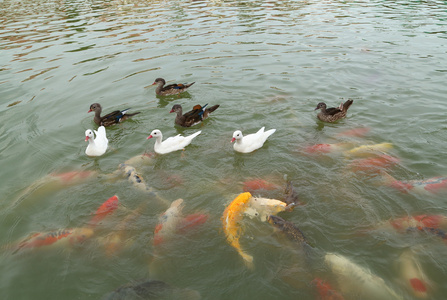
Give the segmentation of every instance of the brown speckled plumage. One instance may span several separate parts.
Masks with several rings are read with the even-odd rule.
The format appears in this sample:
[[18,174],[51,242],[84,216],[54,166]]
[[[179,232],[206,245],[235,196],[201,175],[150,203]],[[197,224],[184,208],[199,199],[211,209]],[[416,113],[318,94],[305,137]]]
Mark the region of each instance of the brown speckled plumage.
[[346,117],[347,111],[352,104],[354,100],[347,100],[344,104],[339,107],[335,108],[336,107],[328,108],[327,108],[325,103],[324,102],[320,102],[315,109],[316,110],[320,109],[321,110],[317,115],[318,119],[324,122],[334,122],[338,120]]

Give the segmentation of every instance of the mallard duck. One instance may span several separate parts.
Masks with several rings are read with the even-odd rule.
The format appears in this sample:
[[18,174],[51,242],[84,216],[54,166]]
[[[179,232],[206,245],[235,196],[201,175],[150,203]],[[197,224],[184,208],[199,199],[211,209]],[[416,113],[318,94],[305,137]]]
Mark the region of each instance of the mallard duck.
[[[108,140],[106,136],[106,131],[104,126],[99,126],[98,131],[90,130],[92,129],[87,129],[85,132],[85,141],[88,141],[89,143],[86,149],[85,153],[89,156],[99,156],[103,155],[106,151],[108,146]],[[93,131],[96,135],[96,139],[94,136]]]
[[189,84],[178,84],[176,83],[165,86],[163,85],[167,84],[163,78],[157,78],[152,85],[157,85],[156,92],[157,95],[162,96],[174,95],[179,94],[186,91],[189,87],[193,85],[196,82],[193,82]]
[[162,141],[163,136],[160,130],[156,129],[151,132],[151,135],[146,139],[156,138],[154,146],[154,151],[159,154],[164,154],[176,151],[181,150],[185,147],[190,144],[195,137],[201,133],[201,130],[191,135],[185,137],[180,135],[180,134],[176,136],[167,138],[165,141]]
[[88,113],[92,111],[94,111],[95,112],[94,121],[97,125],[106,127],[112,125],[119,123],[125,120],[130,117],[140,113],[140,112],[133,113],[131,114],[127,113],[127,112],[130,108],[123,110],[119,111],[119,110],[114,111],[106,115],[101,117],[102,108],[100,104],[98,103],[93,103],[90,107]]
[[318,119],[325,122],[334,122],[338,120],[346,117],[347,111],[353,102],[353,100],[347,100],[346,102],[342,104],[337,108],[334,107],[330,108],[326,108],[326,104],[324,102],[320,102],[315,109],[316,110],[320,109],[321,110],[317,115]]
[[265,127],[262,127],[259,131],[253,134],[250,134],[246,136],[243,136],[240,130],[235,131],[232,138],[231,142],[237,141],[233,146],[234,150],[238,152],[244,153],[248,153],[258,149],[262,147],[267,138],[274,133],[277,129],[271,129],[267,131],[264,131]]
[[182,112],[182,105],[176,104],[171,109],[170,113],[176,113],[177,115],[175,119],[175,124],[179,125],[183,127],[189,127],[198,124],[209,116],[209,114],[216,110],[220,105],[215,105],[208,108],[204,108],[209,104],[205,104],[204,106],[199,105],[195,105],[192,110],[184,114]]

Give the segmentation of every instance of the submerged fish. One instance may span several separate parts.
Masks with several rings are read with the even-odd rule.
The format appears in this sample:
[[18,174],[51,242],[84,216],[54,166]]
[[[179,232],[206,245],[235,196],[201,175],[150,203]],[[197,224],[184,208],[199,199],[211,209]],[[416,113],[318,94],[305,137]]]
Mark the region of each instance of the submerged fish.
[[223,225],[224,232],[227,240],[230,245],[235,248],[242,257],[247,266],[252,267],[253,257],[245,252],[241,247],[239,241],[240,237],[243,232],[243,229],[240,225],[244,213],[247,208],[248,203],[252,197],[248,191],[237,196],[226,208],[221,218]]
[[386,168],[389,168],[399,163],[399,159],[385,154],[375,157],[371,158],[355,159],[348,165],[348,169],[354,172],[378,172]]
[[382,177],[385,184],[398,190],[404,193],[408,193],[409,191],[419,193],[432,193],[434,194],[443,191],[447,191],[447,176],[440,176],[431,178],[424,180],[415,180],[401,181],[397,180],[389,174],[385,172],[381,172]]
[[108,215],[112,213],[118,208],[118,204],[119,200],[118,196],[114,195],[104,202],[97,210],[91,220],[89,224],[93,226],[95,226],[96,225]]
[[246,192],[254,193],[255,191],[264,190],[274,190],[279,188],[279,186],[263,179],[252,179],[244,182],[243,183],[243,191]]
[[148,186],[147,185],[142,176],[138,174],[136,170],[133,166],[126,164],[120,164],[119,167],[127,177],[128,181],[134,185],[132,186],[134,186],[143,191],[153,192],[153,190]]
[[182,233],[183,233],[190,229],[202,224],[206,222],[208,218],[208,214],[195,213],[193,214],[188,215],[185,217],[181,219],[179,225],[178,223],[177,232]]
[[284,202],[288,205],[297,205],[301,202],[299,202],[299,197],[293,186],[291,181],[287,181],[286,187],[285,190],[285,195]]
[[400,276],[404,281],[405,286],[412,292],[415,297],[419,298],[428,299],[428,280],[426,276],[421,267],[420,262],[416,258],[414,254],[411,250],[407,249],[400,256],[398,260],[398,267],[400,272]]
[[351,261],[344,256],[331,253],[325,254],[325,263],[331,268],[332,272],[336,275],[338,284],[342,292],[346,297],[350,296],[354,299],[371,300],[389,300],[396,299],[403,300],[404,298],[398,294],[386,284],[384,280],[376,275],[372,274],[371,271],[356,264]]
[[156,280],[147,280],[147,281],[136,283],[132,283],[119,287],[118,289],[102,298],[104,300],[200,300],[201,298],[200,294],[196,290],[176,288],[162,281]]
[[309,154],[320,154],[325,153],[340,152],[348,148],[351,144],[349,143],[337,143],[333,144],[318,144],[310,146],[308,146],[303,150]]
[[311,283],[315,286],[318,292],[319,296],[319,300],[344,300],[344,297],[338,292],[328,283],[320,278],[315,278]]
[[91,228],[76,228],[72,229],[63,229],[55,231],[42,233],[36,233],[29,236],[12,248],[14,248],[13,254],[22,249],[38,248],[46,246],[55,245],[64,245],[71,246],[75,244],[80,243],[84,241],[92,236],[94,232]]
[[427,228],[442,229],[447,230],[447,216],[441,215],[431,215],[421,214],[423,215],[406,216],[389,220],[378,225],[379,230],[380,229],[392,228],[401,232],[405,232],[411,228],[419,228],[417,229]]
[[159,222],[156,226],[154,232],[153,244],[158,245],[164,242],[168,237],[173,235],[176,231],[182,219],[183,199],[177,199],[171,203],[171,205],[164,213],[159,216]]
[[359,156],[363,157],[377,154],[378,153],[382,153],[387,151],[393,148],[393,145],[390,143],[379,143],[381,144],[365,145],[364,145],[357,147],[345,152],[348,155],[355,156]]
[[267,221],[274,227],[278,229],[290,240],[294,242],[296,242],[300,244],[303,243],[307,243],[305,236],[297,226],[291,222],[287,221],[280,217],[271,215],[269,215]]

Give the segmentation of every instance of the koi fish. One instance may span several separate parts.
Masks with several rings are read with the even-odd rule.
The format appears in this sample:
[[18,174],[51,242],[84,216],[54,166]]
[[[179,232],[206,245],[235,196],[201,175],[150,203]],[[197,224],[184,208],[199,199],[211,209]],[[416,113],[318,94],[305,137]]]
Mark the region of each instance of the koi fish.
[[117,209],[119,200],[118,196],[114,195],[104,202],[96,211],[89,224],[93,226],[97,225],[100,221],[101,221],[108,215],[112,213]]
[[447,230],[447,216],[441,215],[431,215],[421,214],[423,215],[407,216],[389,220],[379,225],[378,227],[384,229],[388,228],[392,228],[400,232],[404,232],[411,228],[415,228],[419,229],[426,228],[442,229]]
[[133,166],[126,164],[120,164],[119,166],[120,170],[124,173],[130,183],[139,189],[143,191],[147,191],[152,192],[151,188],[147,186],[142,176],[138,174],[136,170]]
[[370,130],[371,129],[366,127],[364,128],[357,128],[349,130],[344,131],[336,135],[339,136],[358,137],[362,137],[366,135]]
[[182,219],[179,224],[176,232],[183,233],[192,228],[202,224],[206,222],[208,218],[208,215],[204,214],[196,213],[195,214],[191,214]]
[[247,215],[251,217],[259,216],[262,222],[266,221],[269,215],[275,215],[282,211],[292,210],[295,205],[294,203],[289,205],[282,201],[274,199],[263,198],[259,197],[255,197],[251,196],[247,204],[248,206],[244,212]]
[[74,229],[64,229],[50,232],[42,233],[36,233],[31,235],[26,238],[15,247],[13,254],[22,249],[37,248],[53,245],[58,245],[67,244],[70,246],[84,241],[93,235],[93,230],[90,228],[76,228]]
[[182,219],[183,199],[177,199],[171,203],[171,205],[164,213],[159,216],[159,222],[156,226],[154,231],[153,246],[159,245],[164,242],[166,238],[173,234],[177,229]]
[[274,190],[279,188],[279,186],[263,179],[250,179],[252,180],[245,181],[243,184],[243,191],[252,193],[259,190]]
[[368,145],[364,145],[357,147],[345,152],[347,155],[363,157],[373,155],[377,153],[381,153],[393,148],[393,145],[390,143],[381,143],[379,144]]
[[404,193],[408,193],[410,191],[418,193],[431,193],[435,194],[439,192],[447,190],[447,176],[443,176],[435,177],[424,180],[417,180],[401,181],[397,180],[386,172],[381,172],[383,178],[383,182],[387,185],[396,189]]
[[132,211],[121,221],[118,224],[115,231],[109,235],[104,239],[105,249],[106,255],[109,257],[113,256],[117,252],[121,250],[124,246],[130,246],[131,242],[129,243],[125,241],[126,236],[128,229],[129,223],[133,221],[138,218],[141,214],[142,210],[146,207],[146,203],[142,203],[139,207]]
[[130,283],[120,287],[111,293],[100,299],[108,300],[141,299],[171,299],[194,300],[201,300],[201,294],[195,290],[189,289],[187,288],[183,289],[171,286],[171,285],[159,280],[146,280],[146,281]]
[[222,220],[224,232],[228,243],[237,250],[237,252],[241,255],[245,262],[248,267],[252,267],[253,257],[242,250],[239,241],[240,237],[243,232],[243,229],[240,225],[243,215],[252,196],[248,191],[237,196],[225,209],[221,219]]
[[145,154],[138,155],[131,158],[125,161],[124,164],[129,165],[135,165],[139,166],[140,165],[144,165],[153,163],[153,159],[152,159],[155,155],[155,153],[143,153]]
[[320,300],[344,300],[344,297],[338,292],[328,283],[320,278],[317,277],[311,282],[316,288],[318,292]]
[[404,281],[407,288],[410,289],[414,296],[418,298],[428,299],[428,281],[426,276],[423,271],[419,262],[416,258],[411,250],[405,250],[400,256],[398,260],[398,264],[400,271],[401,277]]
[[288,239],[299,244],[306,243],[307,245],[307,241],[304,235],[301,231],[296,225],[291,222],[287,221],[282,218],[277,216],[269,215],[267,219],[270,224],[274,227],[281,231]]
[[287,181],[286,187],[284,192],[285,194],[284,202],[288,205],[296,205],[300,204],[299,197],[293,186],[291,181]]
[[350,143],[337,143],[333,144],[318,144],[310,146],[307,146],[304,150],[306,153],[311,154],[316,154],[331,153],[339,151],[341,152],[342,151],[349,147]]
[[399,163],[399,159],[385,154],[384,154],[377,157],[369,158],[357,159],[353,160],[348,166],[348,170],[349,169],[354,172],[370,172],[379,171],[386,168],[389,168]]
[[387,300],[396,299],[403,300],[404,298],[398,294],[386,284],[384,280],[376,275],[372,274],[370,270],[363,268],[352,262],[345,257],[344,256],[331,253],[325,254],[325,263],[330,267],[332,271],[337,277],[337,281],[343,295],[347,296],[349,295],[356,299],[368,300],[387,299]]

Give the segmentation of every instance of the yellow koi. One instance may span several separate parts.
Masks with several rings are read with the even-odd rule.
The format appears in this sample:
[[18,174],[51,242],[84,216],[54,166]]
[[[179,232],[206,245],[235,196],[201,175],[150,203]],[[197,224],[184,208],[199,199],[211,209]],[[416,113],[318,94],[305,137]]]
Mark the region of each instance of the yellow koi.
[[252,196],[248,191],[237,196],[226,208],[222,216],[223,227],[226,237],[227,241],[235,248],[242,257],[247,266],[252,267],[253,257],[242,250],[239,241],[239,239],[243,231],[239,224],[243,217],[243,215]]
[[345,154],[355,156],[360,156],[362,157],[369,156],[372,154],[376,154],[377,152],[382,153],[387,151],[388,150],[393,148],[393,145],[390,143],[379,143],[381,144],[365,145],[364,145],[357,147],[345,152]]

